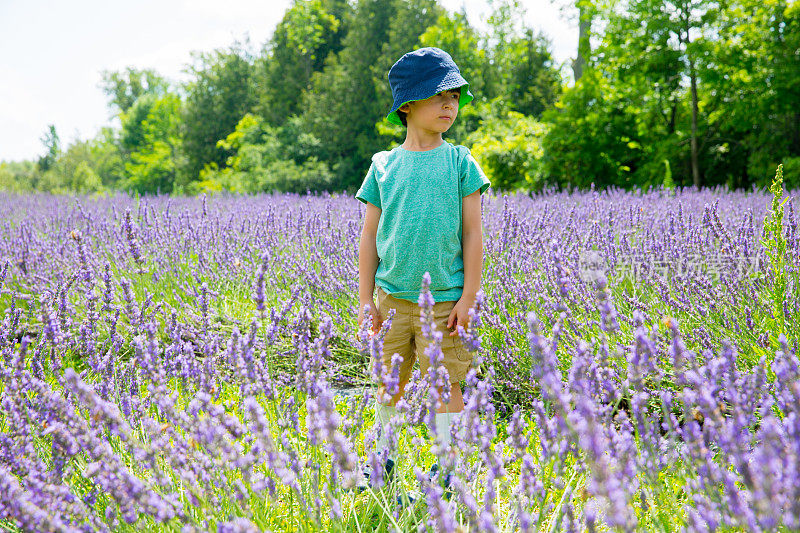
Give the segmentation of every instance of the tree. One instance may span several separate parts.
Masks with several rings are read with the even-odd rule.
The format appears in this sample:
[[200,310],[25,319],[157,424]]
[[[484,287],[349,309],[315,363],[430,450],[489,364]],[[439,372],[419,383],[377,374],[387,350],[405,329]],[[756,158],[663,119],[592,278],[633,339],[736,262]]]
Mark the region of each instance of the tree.
[[581,78],[584,68],[591,53],[591,45],[590,43],[592,20],[595,14],[595,10],[591,0],[576,0],[575,5],[578,11],[578,25],[579,31],[577,52],[576,57],[572,62],[573,77],[576,82]]
[[726,111],[713,105],[714,91],[725,91],[721,86],[714,87],[712,81],[717,76],[721,55],[714,52],[722,9],[714,0],[630,0],[621,11],[609,5],[602,13],[607,23],[601,43],[592,53],[580,79],[553,111],[546,113],[553,125],[544,142],[546,167],[552,174],[564,168],[570,177],[586,183],[581,174],[594,174],[596,184],[635,185],[659,185],[668,176],[679,184],[708,185],[727,181],[728,175],[709,171],[720,169],[718,161],[725,158],[725,143],[721,142],[719,117]]
[[102,128],[89,145],[89,157],[94,171],[100,178],[104,189],[118,189],[125,178],[125,160],[120,149],[119,131],[107,126]]
[[[699,107],[700,97],[698,86],[707,71],[714,68],[710,51],[713,38],[713,27],[720,14],[720,4],[715,0],[632,0],[624,12],[612,14],[604,39],[606,46],[618,60],[613,62],[622,79],[629,73],[633,76],[644,74],[652,79],[655,65],[664,68],[664,81],[667,91],[683,92],[685,85],[684,80],[688,81],[688,97],[690,101],[690,167],[693,184],[698,188],[704,183],[700,165],[700,153],[707,139],[701,142],[700,137],[708,125],[708,115],[701,116]],[[670,102],[674,111],[677,107],[674,102]]]
[[543,114],[543,120],[550,125],[542,143],[544,153],[542,163],[548,184],[586,188],[593,182],[598,187],[613,185],[628,187],[635,185],[643,185],[643,179],[636,172],[645,159],[643,152],[649,145],[640,141],[637,132],[637,117],[635,101],[635,94],[626,93],[598,68],[586,68],[574,87],[565,90],[560,100]]
[[487,20],[488,30],[483,38],[482,47],[487,51],[490,67],[486,73],[485,80],[487,97],[491,99],[505,95],[505,89],[509,84],[508,79],[514,68],[515,55],[512,51],[514,47],[513,40],[522,33],[525,10],[520,4],[519,0],[501,0],[489,3],[493,9]]
[[511,105],[512,109],[522,114],[539,118],[545,109],[551,107],[560,93],[562,80],[549,51],[550,43],[542,34],[534,34],[532,29],[526,28],[524,35],[512,40],[511,45],[504,50],[511,57],[505,62],[511,65],[508,71],[507,86],[504,92]]
[[353,188],[361,182],[373,153],[385,148],[390,138],[376,133],[375,124],[385,116],[392,102],[387,77],[388,69],[404,53],[418,47],[419,36],[436,21],[441,11],[434,0],[358,0],[352,19],[358,23],[348,24],[349,30],[343,41],[343,48],[337,55],[330,57],[323,71],[312,75],[311,89],[303,94],[303,129],[321,141],[317,156],[321,160],[327,160],[335,172],[340,187]]
[[163,96],[169,89],[169,83],[155,71],[151,69],[139,70],[128,66],[123,72],[102,71],[101,88],[110,100],[110,106],[120,113],[125,113],[130,109],[139,97],[145,94],[152,94],[156,96]]
[[37,164],[37,170],[40,172],[46,172],[54,166],[60,152],[60,140],[54,124],[50,124],[47,131],[44,136],[40,138],[46,150],[45,154],[38,159]]
[[36,190],[37,174],[36,164],[32,161],[0,161],[0,190],[5,191],[20,193]]
[[73,142],[60,156],[56,166],[53,170],[52,192],[62,193],[71,192],[83,194],[101,191],[104,187],[100,176],[96,170],[96,160],[93,150],[94,140],[89,140]]
[[263,80],[263,89],[259,97],[258,111],[270,124],[281,125],[291,116],[300,113],[301,93],[308,88],[312,73],[321,71],[328,55],[338,53],[341,49],[341,42],[344,35],[344,24],[342,18],[349,13],[349,5],[344,1],[297,0],[287,11],[269,41],[264,54],[257,62],[260,71],[259,78]]
[[256,82],[254,60],[247,48],[237,41],[229,49],[219,49],[209,53],[197,52],[193,53],[194,62],[186,69],[194,78],[183,86],[187,96],[182,117],[182,131],[183,147],[186,157],[184,169],[184,180],[196,180],[200,171],[206,164],[213,164],[221,168],[232,153],[217,146],[217,142],[235,130],[236,125],[243,116],[252,110],[257,101],[255,86]]
[[501,98],[509,103],[510,109],[524,114],[539,117],[544,109],[550,107],[560,94],[562,79],[549,50],[551,44],[543,34],[535,32],[523,24],[525,10],[517,0],[504,0],[493,5],[494,9],[488,20],[489,30],[484,40],[484,46],[487,51],[490,66],[484,77],[486,81],[486,94],[489,99]]
[[[180,143],[180,131],[181,101],[179,95],[168,94],[160,98],[148,94],[140,98],[149,102],[141,107],[148,108],[145,118],[139,123],[137,130],[141,133],[141,143],[130,153],[129,160],[125,162],[126,178],[122,185],[125,189],[141,193],[170,193],[176,185],[181,160]],[[138,99],[134,107],[139,105]]]
[[800,185],[800,70],[800,4],[775,1],[736,0],[727,4],[716,26],[718,37],[713,44],[714,68],[707,73],[704,109],[708,109],[714,134],[712,156],[708,167],[713,173],[726,176],[731,186],[744,187],[753,182],[766,186],[770,184],[777,165],[783,161],[786,187],[796,188]]
[[129,157],[131,153],[141,149],[146,144],[145,135],[145,124],[153,109],[160,97],[153,93],[145,93],[138,98],[126,111],[120,112],[119,116],[121,124],[120,137],[120,145],[125,155]]
[[543,153],[541,140],[546,133],[547,125],[540,123],[534,118],[515,111],[501,108],[493,111],[488,119],[483,121],[479,129],[472,133],[469,138],[470,150],[492,183],[492,189],[502,191],[529,190],[541,190],[547,183],[542,163]]
[[319,161],[313,156],[298,162],[287,156],[282,132],[280,128],[268,124],[259,116],[247,114],[241,120],[233,133],[219,143],[224,148],[234,153],[226,163],[226,168],[218,169],[210,166],[201,171],[201,179],[190,188],[190,192],[212,192],[227,191],[237,193],[252,193],[273,191],[303,193],[309,190],[313,191],[330,189],[332,185],[332,174],[326,163]]

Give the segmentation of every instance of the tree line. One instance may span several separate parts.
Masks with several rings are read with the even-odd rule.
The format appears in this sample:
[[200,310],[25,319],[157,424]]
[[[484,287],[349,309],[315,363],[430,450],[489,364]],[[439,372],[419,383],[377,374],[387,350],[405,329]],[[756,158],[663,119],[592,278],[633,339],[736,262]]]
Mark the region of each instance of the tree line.
[[53,125],[42,137],[43,155],[31,161],[0,162],[0,190],[86,193],[119,190],[142,194],[169,193],[355,191],[368,168],[371,155],[402,142],[405,130],[382,119],[391,103],[387,70],[404,52],[423,46],[437,46],[450,53],[471,85],[475,100],[463,109],[446,139],[469,147],[499,191],[539,191],[545,188],[716,186],[743,188],[768,185],[776,165],[783,163],[788,188],[800,183],[800,3],[778,0],[575,0],[580,22],[570,84],[552,57],[550,40],[523,23],[523,9],[518,0],[495,0],[484,31],[471,26],[464,12],[450,12],[433,0],[294,0],[269,40],[254,52],[248,40],[208,52],[194,52],[186,68],[189,80],[176,85],[152,70],[131,68],[102,74],[102,87],[119,125],[104,127],[96,137],[63,147]]

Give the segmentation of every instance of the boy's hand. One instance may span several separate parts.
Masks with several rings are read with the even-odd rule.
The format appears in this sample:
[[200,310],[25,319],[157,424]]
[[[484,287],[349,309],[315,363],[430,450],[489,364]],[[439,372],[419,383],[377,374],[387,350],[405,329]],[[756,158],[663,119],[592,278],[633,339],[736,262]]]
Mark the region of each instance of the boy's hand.
[[448,318],[447,327],[452,330],[449,335],[453,336],[458,334],[457,326],[460,325],[465,329],[467,328],[469,321],[469,314],[468,314],[470,307],[474,306],[474,298],[472,299],[466,298],[462,296],[457,302],[453,308]]
[[376,334],[380,329],[382,322],[382,318],[373,300],[368,301],[359,303],[358,325],[360,326],[365,318],[364,311],[364,307],[369,304],[369,312],[372,318],[372,334]]

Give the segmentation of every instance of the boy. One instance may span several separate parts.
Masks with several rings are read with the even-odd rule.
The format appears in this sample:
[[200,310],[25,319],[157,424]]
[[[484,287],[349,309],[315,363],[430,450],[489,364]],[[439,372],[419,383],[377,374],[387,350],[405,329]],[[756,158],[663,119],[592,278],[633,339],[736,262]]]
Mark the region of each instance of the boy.
[[[403,359],[400,369],[400,390],[387,405],[382,403],[384,387],[380,386],[376,408],[377,418],[383,429],[376,451],[383,453],[389,446],[385,430],[408,381],[415,358],[419,359],[421,374],[427,373],[429,362],[424,350],[428,342],[422,335],[418,302],[423,274],[429,272],[437,329],[444,334],[442,341],[443,363],[451,379],[450,402],[437,407],[436,428],[446,447],[450,444],[450,425],[454,416],[464,408],[460,384],[470,367],[472,354],[465,349],[457,332],[458,324],[466,329],[469,309],[474,305],[483,266],[483,256],[480,196],[491,184],[467,148],[444,141],[441,136],[453,125],[460,107],[473,100],[469,86],[449,54],[440,49],[429,47],[406,53],[391,68],[388,75],[394,102],[387,119],[408,129],[403,145],[376,154],[356,198],[367,205],[359,247],[359,325],[363,321],[365,307],[369,309],[374,330],[378,330],[389,309],[395,309],[392,325],[384,340],[383,368],[391,368],[391,356],[398,352]],[[385,464],[385,481],[391,480],[394,458],[388,457]],[[369,472],[366,468],[360,487],[366,488]],[[373,299],[375,284],[377,288],[377,306]],[[432,465],[431,478],[438,469],[438,465]],[[449,485],[449,475],[443,483]]]

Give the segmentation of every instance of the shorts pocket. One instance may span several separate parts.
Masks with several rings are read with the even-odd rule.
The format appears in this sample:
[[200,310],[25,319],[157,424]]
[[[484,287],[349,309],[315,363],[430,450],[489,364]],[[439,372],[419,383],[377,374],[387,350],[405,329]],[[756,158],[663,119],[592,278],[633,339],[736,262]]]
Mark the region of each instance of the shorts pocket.
[[379,309],[381,308],[384,301],[386,300],[387,294],[382,288],[378,287],[377,286],[376,293],[376,305]]
[[473,353],[467,350],[467,349],[460,337],[461,336],[456,335],[456,336],[451,337],[454,347],[454,351],[459,361],[466,362],[470,362],[473,358]]
[[[472,360],[472,353],[467,350],[457,332],[457,328],[448,329],[447,322],[450,314],[456,303],[455,301],[447,301],[438,303],[433,307],[434,317],[437,328],[443,335],[442,342],[442,349],[454,352],[457,359],[462,362],[468,362]],[[451,331],[456,331],[456,334],[451,336]]]

